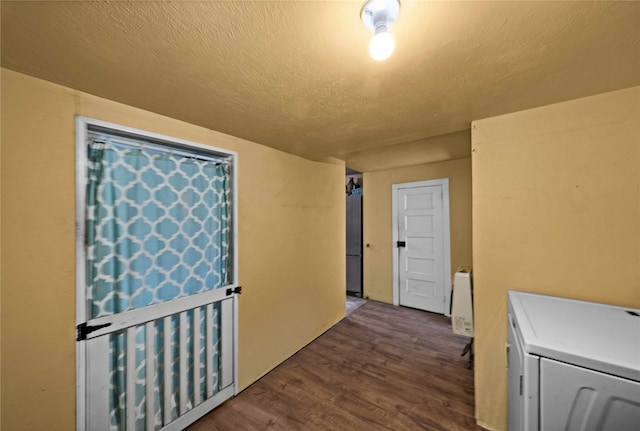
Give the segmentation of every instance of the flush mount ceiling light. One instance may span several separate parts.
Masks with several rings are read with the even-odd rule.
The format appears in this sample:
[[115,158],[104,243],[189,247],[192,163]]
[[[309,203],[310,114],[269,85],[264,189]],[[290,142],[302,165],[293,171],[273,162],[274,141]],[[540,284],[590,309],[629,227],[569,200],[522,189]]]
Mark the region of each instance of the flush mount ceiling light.
[[396,19],[400,8],[400,4],[399,0],[369,0],[364,6],[361,12],[361,18],[364,24],[367,28],[375,33],[370,42],[369,49],[371,55],[374,59],[379,61],[388,58],[393,52],[395,45],[394,38],[387,32]]

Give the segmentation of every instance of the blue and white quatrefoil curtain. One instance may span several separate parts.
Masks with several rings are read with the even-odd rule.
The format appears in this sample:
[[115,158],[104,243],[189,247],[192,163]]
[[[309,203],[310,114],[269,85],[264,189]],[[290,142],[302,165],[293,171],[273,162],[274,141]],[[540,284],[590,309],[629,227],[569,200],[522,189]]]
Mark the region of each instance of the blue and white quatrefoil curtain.
[[163,302],[221,287],[229,283],[230,261],[229,255],[230,209],[229,167],[226,163],[204,160],[138,147],[131,147],[102,135],[93,135],[88,144],[88,176],[87,207],[88,261],[87,265],[89,314],[92,318],[108,315]]
[[[87,305],[90,318],[120,313],[223,287],[230,283],[230,169],[225,161],[181,154],[162,147],[141,146],[122,138],[91,132],[87,141],[88,171],[86,228],[87,236]],[[179,317],[175,315],[168,319],[159,319],[153,326],[157,347],[153,364],[147,364],[145,358],[145,324],[136,328],[136,404],[137,416],[136,429],[144,429],[146,419],[162,424],[165,384],[171,387],[172,419],[178,416],[179,394]],[[111,357],[110,404],[112,430],[125,430],[126,335],[123,331],[110,334]],[[201,358],[193,358],[194,351],[206,352],[204,339],[196,340],[193,336],[195,326],[200,325],[200,334],[205,334],[206,307],[202,307],[198,322],[192,309],[187,315],[188,374],[193,377],[193,365],[207,363]],[[148,365],[155,368],[156,382],[153,400],[145,400],[144,378]],[[193,408],[194,392],[210,393],[212,388],[206,388],[205,370],[200,370],[201,384],[198,388],[190,377],[187,404]],[[219,346],[220,332],[220,311],[218,306],[213,307],[214,343]],[[171,337],[172,364],[165,364],[165,337]],[[154,402],[156,418],[144,418],[146,402]],[[173,381],[163,382],[164,369],[167,365],[173,368]],[[214,353],[213,364],[219,365],[219,347]],[[220,390],[216,374],[213,392]],[[194,343],[199,343],[200,349],[194,349]]]

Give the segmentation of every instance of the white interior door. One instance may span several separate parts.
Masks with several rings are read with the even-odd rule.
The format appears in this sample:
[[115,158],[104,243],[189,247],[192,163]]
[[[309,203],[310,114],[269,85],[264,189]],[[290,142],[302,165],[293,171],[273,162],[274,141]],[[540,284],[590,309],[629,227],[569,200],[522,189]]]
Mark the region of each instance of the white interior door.
[[236,393],[237,261],[235,226],[234,153],[219,152],[204,146],[79,117],[77,126],[77,429],[98,431],[181,430]]
[[405,306],[442,314],[449,314],[450,292],[450,263],[448,193],[448,181],[444,179],[423,182],[394,185],[394,245],[396,249],[395,282],[394,289],[398,304]]

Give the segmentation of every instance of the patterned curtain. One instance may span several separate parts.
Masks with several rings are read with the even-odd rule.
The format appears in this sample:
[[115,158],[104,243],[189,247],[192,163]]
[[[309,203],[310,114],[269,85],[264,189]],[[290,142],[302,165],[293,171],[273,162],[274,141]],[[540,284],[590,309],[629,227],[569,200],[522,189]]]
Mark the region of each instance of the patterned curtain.
[[[175,154],[168,149],[140,146],[118,137],[91,133],[88,142],[87,231],[87,306],[91,318],[120,313],[219,288],[228,284],[230,277],[230,177],[228,165],[224,162]],[[179,318],[174,314],[167,329],[162,318],[154,323],[156,352],[154,364],[145,364],[145,325],[136,327],[136,429],[144,429],[146,420],[152,420],[161,427],[164,385],[172,385],[171,418],[177,418],[179,401]],[[112,366],[110,404],[112,430],[125,430],[126,338],[124,331],[110,334]],[[205,333],[205,311],[203,306],[199,321],[195,321],[194,311],[187,312],[187,332],[189,384],[187,405],[192,409],[195,391],[206,392],[205,371],[201,370],[201,387],[193,387],[193,364],[204,364],[205,340],[193,338],[195,324],[200,326],[200,335]],[[155,400],[145,400],[145,375],[147,366],[155,367]],[[171,337],[172,364],[164,364],[164,337]],[[219,345],[219,307],[214,307],[214,344]],[[147,402],[154,402],[156,418],[144,418]],[[164,366],[172,367],[173,382],[163,382]],[[198,343],[201,358],[193,358],[194,343]],[[214,354],[213,363],[219,366],[219,347]],[[216,374],[214,392],[219,390]]]

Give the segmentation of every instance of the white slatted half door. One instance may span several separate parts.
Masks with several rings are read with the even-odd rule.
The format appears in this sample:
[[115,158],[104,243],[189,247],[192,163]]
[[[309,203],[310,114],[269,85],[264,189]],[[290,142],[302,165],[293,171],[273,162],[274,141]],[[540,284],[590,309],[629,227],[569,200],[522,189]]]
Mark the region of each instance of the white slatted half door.
[[[93,430],[122,429],[112,423],[113,419],[109,399],[114,363],[112,343],[118,339],[126,343],[123,373],[126,390],[118,402],[125,407],[124,430],[180,430],[234,394],[233,298],[230,297],[141,323],[110,332],[105,329],[90,335],[84,343],[86,347],[86,429]],[[172,338],[177,330],[180,339],[178,365],[171,355],[165,355],[166,350],[172,348]],[[187,342],[187,333],[199,335],[192,337],[191,350]],[[205,325],[199,325],[198,313],[205,319]],[[125,324],[114,320],[119,329]],[[156,355],[159,350],[164,357]],[[166,327],[173,328],[167,333]]]

